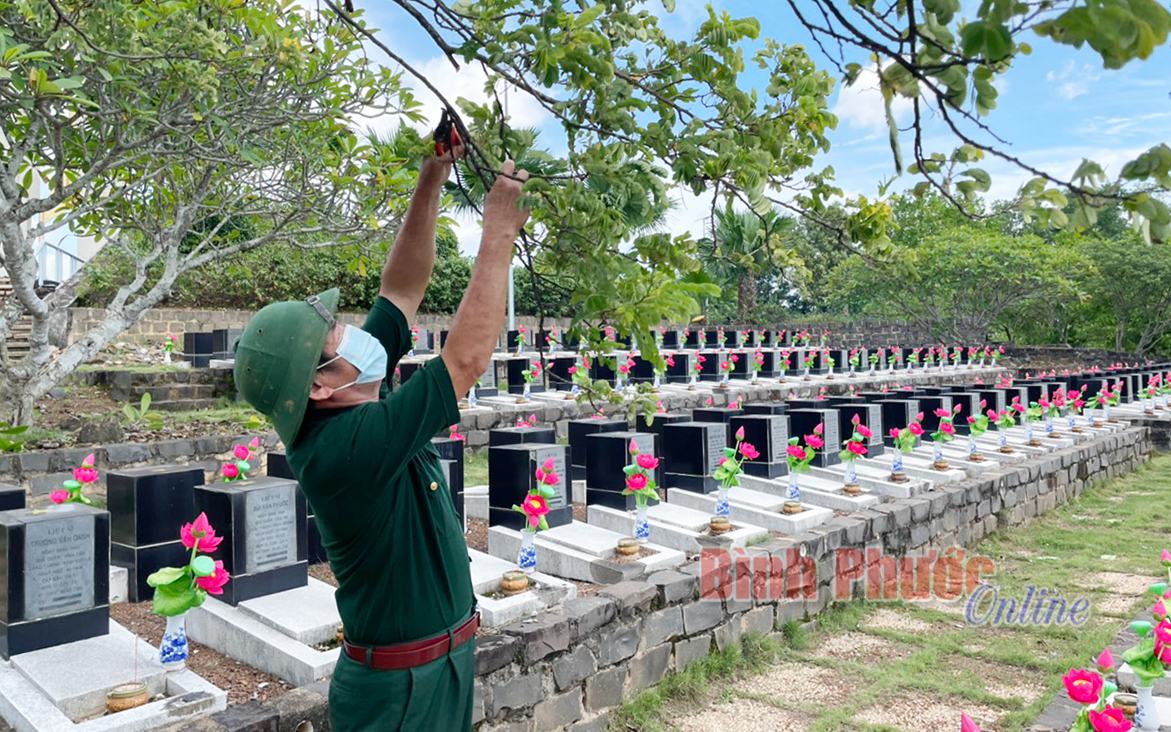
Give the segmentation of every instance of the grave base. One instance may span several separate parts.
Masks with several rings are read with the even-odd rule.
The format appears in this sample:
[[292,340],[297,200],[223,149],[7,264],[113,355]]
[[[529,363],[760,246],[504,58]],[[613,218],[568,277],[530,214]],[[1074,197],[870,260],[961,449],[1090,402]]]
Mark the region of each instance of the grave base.
[[501,627],[541,612],[548,608],[576,598],[578,586],[539,572],[530,573],[530,589],[513,596],[506,596],[499,592],[503,573],[519,569],[514,563],[474,550],[469,550],[473,588],[480,610],[482,627],[493,628]]
[[[812,506],[802,501],[803,511],[795,514],[784,514],[781,509],[785,498],[744,488],[731,488],[727,494],[731,507],[730,522],[745,521],[763,527],[770,531],[792,536],[803,533],[833,518],[833,510]],[[669,502],[702,511],[714,513],[716,500],[715,495],[703,495],[675,489],[668,489]]]
[[[929,481],[909,477],[903,482],[889,481],[891,472],[889,463],[862,460],[857,462],[856,469],[859,482],[864,489],[879,495],[901,498],[913,497],[919,493],[930,489],[932,485]],[[829,468],[812,468],[808,475],[839,482],[843,479],[846,465],[840,464]]]
[[[735,529],[715,536],[707,530],[712,515],[681,506],[662,502],[648,506],[647,518],[650,528],[650,536],[656,543],[687,553],[699,553],[705,548],[719,547],[727,549],[743,548],[752,543],[768,538],[768,530],[734,521]],[[614,532],[633,536],[634,524],[634,513],[599,505],[591,505],[588,509],[588,518],[590,525],[597,526]]]
[[[250,610],[232,606],[210,597],[203,605],[190,611],[187,620],[187,630],[189,639],[207,646],[226,655],[284,680],[294,686],[302,686],[331,675],[339,655],[339,649],[319,650],[288,635],[276,628],[283,621],[270,617],[262,621],[256,617],[257,607]],[[308,608],[291,605],[299,613],[303,612],[319,618],[329,611],[326,607],[317,607],[310,612]],[[320,593],[305,595],[294,591],[279,594],[312,597],[323,603],[325,597]],[[330,594],[329,603],[336,614],[336,606]],[[282,618],[293,613],[287,612],[280,613]]]
[[257,620],[304,644],[311,645],[324,643],[336,637],[336,630],[342,623],[336,607],[335,588],[314,578],[309,578],[306,586],[256,598],[239,603],[238,608]]
[[7,625],[0,622],[0,656],[6,659],[19,654],[32,652],[52,646],[106,635],[109,622],[109,608],[107,603],[91,609],[54,617],[30,621],[23,621]]
[[[15,656],[10,663],[0,668],[0,714],[17,732],[135,732],[157,728],[220,711],[227,707],[227,694],[191,671],[165,672],[158,663],[157,650],[111,620],[106,635]],[[136,680],[146,684],[150,695],[166,694],[168,698],[113,715],[97,716],[105,711],[107,690]]]
[[308,562],[303,560],[292,564],[251,574],[233,575],[230,582],[224,586],[223,602],[232,605],[236,605],[247,600],[306,586],[308,579]]
[[[644,544],[643,548],[654,551],[653,555],[627,562],[614,562],[618,541],[629,536],[577,521],[539,532],[534,541],[537,552],[537,567],[542,571],[553,576],[602,584],[611,584],[641,577],[647,574],[681,565],[687,560],[683,553],[654,543]],[[521,537],[518,531],[495,525],[489,529],[489,553],[496,557],[513,561],[519,552]]]
[[[803,474],[800,479],[800,487],[803,504],[808,504],[832,510],[841,510],[849,512],[863,510],[878,504],[879,500],[877,496],[864,492],[854,495],[850,495],[841,490],[840,479],[837,483]],[[782,498],[787,490],[787,482],[765,480],[743,475],[740,479],[742,488],[758,491]]]

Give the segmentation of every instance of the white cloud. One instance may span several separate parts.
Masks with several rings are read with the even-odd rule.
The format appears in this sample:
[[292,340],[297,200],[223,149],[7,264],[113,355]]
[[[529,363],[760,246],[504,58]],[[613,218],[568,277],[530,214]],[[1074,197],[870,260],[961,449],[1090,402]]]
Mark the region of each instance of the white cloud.
[[1088,83],[1080,82],[1065,82],[1058,87],[1058,95],[1067,101],[1089,94]]
[[1057,84],[1056,90],[1058,95],[1065,100],[1070,101],[1090,93],[1090,85],[1103,77],[1101,73],[1094,73],[1094,67],[1085,63],[1080,70],[1075,62],[1070,60],[1058,71],[1049,71],[1046,75],[1046,81],[1051,84]]
[[[839,87],[837,99],[830,111],[842,122],[848,123],[852,127],[867,130],[884,130],[887,126],[884,102],[879,86],[879,79],[876,65],[872,65],[862,71],[853,85]],[[897,96],[892,103],[892,112],[897,122],[902,122],[912,111],[912,100]]]

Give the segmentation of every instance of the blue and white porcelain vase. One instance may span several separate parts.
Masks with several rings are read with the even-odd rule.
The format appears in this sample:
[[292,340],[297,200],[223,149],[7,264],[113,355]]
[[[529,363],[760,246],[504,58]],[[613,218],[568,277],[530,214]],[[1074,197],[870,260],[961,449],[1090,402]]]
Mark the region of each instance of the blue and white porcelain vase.
[[854,485],[858,483],[856,469],[854,460],[848,460],[846,463],[846,470],[844,482],[844,485]]
[[794,472],[790,472],[785,498],[791,500],[800,500],[801,496],[798,479],[798,474]]
[[534,542],[536,531],[531,529],[524,529],[520,532],[522,538],[521,545],[518,553],[517,564],[521,571],[528,573],[532,573],[535,569],[537,561],[537,554]]
[[165,630],[160,644],[159,657],[160,662],[164,669],[168,671],[184,670],[189,653],[188,641],[185,626],[186,612],[176,615],[167,617]]
[[999,447],[1004,448],[1008,446],[1007,434],[1002,429],[999,433]]
[[902,475],[904,471],[902,452],[900,450],[896,450],[893,454],[892,459],[892,474],[897,475]]
[[1135,716],[1135,722],[1137,729],[1143,732],[1157,732],[1160,728],[1160,721],[1153,696],[1153,686],[1136,686],[1138,701]]
[[531,400],[532,396],[531,382],[526,382],[524,386],[522,397],[526,400]]
[[728,490],[725,486],[720,486],[718,492],[716,504],[716,515],[726,517],[730,515],[730,504],[727,495]]
[[1052,435],[1055,429],[1053,420],[1052,416],[1047,416],[1046,420],[1045,429],[1046,435]]
[[654,375],[652,386],[653,390],[659,390],[661,386],[661,376],[657,371]]
[[968,438],[969,456],[975,456],[978,451],[976,439],[975,435],[969,434]]
[[475,386],[472,386],[469,391],[468,396],[468,403],[470,407],[474,407],[478,404],[478,399]]
[[639,544],[644,544],[648,543],[650,530],[649,523],[647,519],[647,505],[639,505],[636,507],[635,524],[635,537]]
[[938,463],[939,462],[943,462],[943,443],[940,441],[933,441],[933,460]]

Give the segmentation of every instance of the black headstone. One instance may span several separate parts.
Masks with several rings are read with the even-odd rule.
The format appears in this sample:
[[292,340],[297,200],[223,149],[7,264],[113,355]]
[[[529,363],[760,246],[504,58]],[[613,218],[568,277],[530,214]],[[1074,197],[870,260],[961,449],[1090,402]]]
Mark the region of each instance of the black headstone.
[[194,488],[205,483],[204,471],[200,468],[163,466],[108,472],[106,479],[111,532],[110,561],[116,566],[126,567],[128,574],[128,601],[139,602],[152,598],[154,590],[146,584],[146,577],[164,567],[184,566],[189,560],[189,550],[181,543],[179,527],[196,519]]
[[26,492],[24,488],[19,486],[0,483],[0,511],[4,511],[25,508],[26,504]]
[[230,359],[234,358],[234,346],[235,342],[243,333],[243,329],[218,329],[212,331],[212,336],[211,357],[215,359]]
[[[634,495],[623,495],[625,480],[624,468],[633,463],[634,459],[629,452],[630,442],[635,441],[640,453],[660,457],[659,436],[652,433],[640,432],[603,432],[590,435],[586,440],[586,503],[600,505],[621,510],[629,510],[637,507]],[[660,458],[659,466],[652,474],[658,486],[663,486],[663,462]]]
[[968,434],[970,430],[970,424],[968,420],[969,416],[976,416],[985,412],[980,405],[982,398],[978,392],[960,392],[952,394],[953,404],[953,413],[956,406],[960,407],[959,413],[954,413],[953,423],[957,432],[961,434]]
[[551,356],[546,360],[546,372],[550,388],[561,391],[571,391],[573,386],[573,375],[568,370],[575,366],[579,366],[579,359],[576,355],[567,352]]
[[[328,562],[328,556],[322,543],[320,531],[316,521],[313,507],[306,498],[307,554],[307,560],[310,565]],[[267,475],[278,478],[297,480],[288,464],[286,453],[282,451],[269,451],[267,455]]]
[[462,459],[458,460],[444,459],[440,458],[440,464],[444,473],[445,480],[450,490],[458,521],[466,534],[467,528],[465,493],[464,466]]
[[476,386],[477,397],[490,397],[498,395],[499,391],[498,384],[498,375],[497,371],[498,363],[494,358],[490,363],[484,374],[479,378],[479,385]]
[[[508,392],[512,394],[523,394],[526,385],[523,374],[524,371],[529,370],[539,361],[539,357],[534,354],[529,356],[509,358],[505,360],[508,385]],[[544,392],[544,377],[542,368],[541,374],[534,378],[530,386],[531,393]]]
[[220,599],[231,605],[250,599],[307,585],[307,507],[304,495],[295,481],[271,476],[195,487],[196,512],[204,512],[217,534],[225,538],[214,556],[232,576]]
[[923,427],[926,432],[937,432],[942,417],[935,415],[936,410],[944,410],[951,412],[953,405],[952,395],[920,395],[915,397],[919,402],[920,409],[924,414]]
[[894,446],[894,439],[888,434],[892,428],[906,429],[919,412],[919,404],[917,400],[911,399],[890,398],[875,401],[881,406],[884,431],[882,433],[884,444],[888,446]]
[[[859,418],[859,424],[868,428],[871,432],[871,436],[865,443],[868,449],[867,457],[875,457],[884,453],[882,407],[875,402],[865,404],[843,404],[835,407],[840,413],[839,432],[842,440],[848,439],[853,433],[853,420],[855,416]],[[838,446],[839,452],[842,446],[840,442]]]
[[685,333],[685,343],[684,348],[691,350],[695,350],[703,347],[704,343],[703,332],[696,330],[687,330]]
[[551,457],[554,462],[554,469],[559,478],[554,499],[546,501],[549,511],[546,517],[547,524],[551,528],[571,523],[573,519],[571,484],[568,475],[570,447],[563,445],[526,444],[514,444],[489,448],[489,525],[502,526],[519,530],[527,526],[525,517],[513,509],[513,505],[520,505],[529,491],[536,487],[535,471]]
[[212,333],[184,332],[182,359],[191,362],[195,368],[207,368],[214,351]]
[[741,409],[745,415],[782,415],[786,413],[788,409],[787,403],[779,402],[761,402],[744,404]]
[[752,445],[759,454],[759,458],[744,461],[743,466],[744,472],[750,475],[771,479],[788,474],[787,456],[786,450],[788,446],[788,417],[783,415],[772,415],[759,414],[736,416],[730,421],[729,430],[734,432],[743,428],[745,436],[744,442]]
[[694,354],[683,351],[678,351],[668,354],[664,354],[664,358],[669,356],[672,361],[666,364],[665,376],[667,383],[684,383],[688,381],[690,377],[690,368]]
[[661,340],[662,348],[666,350],[674,350],[683,347],[683,338],[681,338],[681,332],[677,330],[666,330],[662,333]]
[[530,427],[519,427],[497,428],[489,431],[489,446],[492,447],[512,444],[533,443],[556,444],[556,432],[553,427],[545,426],[532,426]]
[[423,367],[424,363],[419,361],[411,361],[401,360],[396,367],[399,373],[399,384],[404,384],[417,372]]
[[805,437],[814,433],[814,429],[820,424],[824,425],[822,435],[824,446],[816,452],[811,464],[821,467],[826,467],[840,462],[841,439],[839,428],[839,416],[837,410],[827,409],[791,409],[788,413],[790,424],[790,434],[801,438],[804,446]]
[[624,419],[576,419],[568,422],[568,442],[571,449],[572,462],[572,476],[574,480],[582,480],[586,478],[586,466],[587,438],[591,435],[606,432],[627,432],[630,428],[629,423]]
[[733,417],[743,414],[743,410],[732,407],[706,407],[693,409],[692,418],[694,422],[710,422],[729,423]]
[[47,509],[19,509],[0,512],[0,657],[7,659],[14,655],[107,634],[109,630],[109,557],[110,517],[108,512],[79,504],[69,503]]
[[663,435],[665,425],[693,421],[689,415],[677,413],[658,413],[654,416],[653,421],[648,422],[647,418],[643,415],[638,415],[634,421],[634,427],[635,431],[653,433],[657,435]]
[[717,491],[718,483],[712,475],[724,455],[723,451],[727,443],[727,425],[720,423],[683,422],[664,426],[663,447],[664,477],[667,487],[676,487],[703,493]]

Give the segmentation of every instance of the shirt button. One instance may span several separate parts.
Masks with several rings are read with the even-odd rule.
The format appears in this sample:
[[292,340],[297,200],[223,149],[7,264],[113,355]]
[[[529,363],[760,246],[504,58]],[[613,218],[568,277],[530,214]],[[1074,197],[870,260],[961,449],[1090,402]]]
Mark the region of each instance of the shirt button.
[[437,490],[438,486],[437,482],[432,482],[429,487],[431,488],[429,489],[433,491]]

